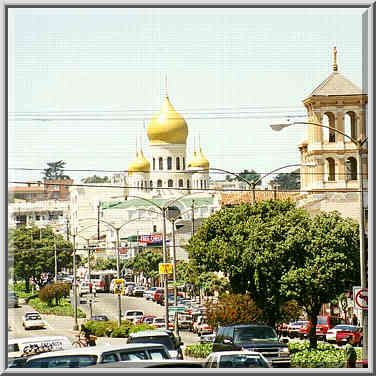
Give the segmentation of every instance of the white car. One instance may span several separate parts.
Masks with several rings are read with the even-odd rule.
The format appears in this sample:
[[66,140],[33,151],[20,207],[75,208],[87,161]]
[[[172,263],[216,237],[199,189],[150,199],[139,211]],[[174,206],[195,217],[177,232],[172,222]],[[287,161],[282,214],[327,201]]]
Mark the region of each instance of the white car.
[[78,286],[77,292],[79,296],[83,296],[85,294],[89,294],[90,292],[90,286],[89,281],[84,280],[83,282],[82,280]]
[[131,322],[135,323],[140,320],[143,317],[144,313],[144,312],[140,310],[127,310],[123,316],[122,315],[122,320],[129,321],[133,321]]
[[[165,329],[166,325],[165,322],[165,318],[157,317],[156,319],[155,317],[150,325],[154,326],[157,329]],[[169,317],[168,329],[173,330],[174,328],[174,324],[172,319],[171,321]]]
[[151,287],[151,288],[145,291],[143,296],[145,296],[143,297],[147,299],[145,300],[151,300],[155,290],[158,288],[156,287]]
[[271,368],[270,364],[262,354],[258,352],[230,351],[223,351],[221,352],[215,352],[210,354],[206,359],[204,365],[205,368]]
[[340,324],[332,328],[327,331],[326,336],[326,341],[330,343],[336,343],[336,333],[339,331],[348,329],[350,326],[350,328],[354,327],[352,325]]
[[44,321],[38,312],[28,312],[23,316],[22,325],[25,329],[25,330],[32,329],[37,329],[46,328],[47,326],[46,322]]

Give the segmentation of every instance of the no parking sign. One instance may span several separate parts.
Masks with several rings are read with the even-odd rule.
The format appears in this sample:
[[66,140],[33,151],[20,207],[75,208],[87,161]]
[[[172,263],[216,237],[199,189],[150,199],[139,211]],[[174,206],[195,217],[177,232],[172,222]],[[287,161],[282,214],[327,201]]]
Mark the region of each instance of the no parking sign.
[[366,289],[358,289],[356,293],[354,298],[357,308],[364,309],[368,309],[368,290]]

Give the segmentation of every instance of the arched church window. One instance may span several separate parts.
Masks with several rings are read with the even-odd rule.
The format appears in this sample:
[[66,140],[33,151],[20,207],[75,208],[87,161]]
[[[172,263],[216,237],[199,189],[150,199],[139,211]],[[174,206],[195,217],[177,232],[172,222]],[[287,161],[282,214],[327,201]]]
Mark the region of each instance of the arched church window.
[[157,169],[156,168],[156,166],[155,162],[156,162],[154,157],[153,160],[153,170]]
[[178,157],[176,157],[176,170],[180,170],[180,158]]
[[189,190],[190,186],[190,182],[191,181],[187,180],[187,187]]
[[161,157],[159,157],[159,170],[163,170],[163,158]]
[[183,156],[183,170],[185,170],[185,159]]
[[335,181],[335,162],[333,158],[328,158],[326,159],[327,163],[327,173],[328,181]]
[[162,180],[158,179],[160,180],[157,180],[157,187],[160,188],[162,187]]
[[143,185],[143,181],[141,181],[141,188],[142,190],[144,186]]
[[153,187],[153,182],[151,179],[149,183],[150,189],[154,188]]
[[178,183],[179,187],[179,188],[183,188],[183,179],[179,179]]
[[337,132],[332,130],[336,128],[335,121],[335,117],[333,113],[331,112],[326,112],[323,116],[323,122],[322,124],[333,129],[324,128],[323,127],[324,141],[335,142],[336,142],[337,136]]
[[170,170],[172,169],[172,159],[173,158],[169,157],[167,159],[167,169]]
[[[344,133],[349,136],[350,136],[355,139],[357,138],[356,116],[356,115],[353,111],[349,111],[345,114],[344,119]],[[345,137],[345,141],[351,141],[346,137]]]
[[173,187],[173,181],[174,180],[170,179],[168,181],[168,187]]
[[347,180],[357,180],[357,160],[353,157],[349,157],[346,161],[346,174]]
[[200,188],[203,189],[203,182],[204,181],[200,180]]

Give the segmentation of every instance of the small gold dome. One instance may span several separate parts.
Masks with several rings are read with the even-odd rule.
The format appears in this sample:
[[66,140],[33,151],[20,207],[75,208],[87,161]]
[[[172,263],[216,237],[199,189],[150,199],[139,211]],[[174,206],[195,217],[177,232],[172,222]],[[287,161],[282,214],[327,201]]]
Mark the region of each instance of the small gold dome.
[[129,176],[133,173],[140,172],[150,172],[150,163],[145,157],[142,151],[141,149],[141,151],[136,153],[136,157],[134,161],[129,165],[128,170]]
[[198,168],[209,169],[209,162],[203,153],[201,148],[200,146],[199,153],[195,153],[197,152],[195,150],[192,160],[189,162],[188,167]]
[[166,97],[159,112],[153,116],[149,123],[147,131],[147,135],[151,144],[163,143],[176,144],[185,144],[188,134],[188,129],[187,124],[183,117],[175,110],[170,102],[168,97]]

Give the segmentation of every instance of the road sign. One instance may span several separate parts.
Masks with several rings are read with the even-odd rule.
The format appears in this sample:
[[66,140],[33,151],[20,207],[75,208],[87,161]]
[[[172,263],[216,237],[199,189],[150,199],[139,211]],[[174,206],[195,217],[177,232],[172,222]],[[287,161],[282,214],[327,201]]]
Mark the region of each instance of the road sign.
[[363,309],[368,309],[368,290],[366,289],[360,289],[362,290],[358,290],[355,296],[355,303],[358,308]]
[[114,282],[114,294],[122,294],[122,293],[124,289],[124,279],[115,279]]
[[171,263],[159,263],[159,274],[171,274],[173,271],[173,267]]
[[185,307],[175,306],[169,306],[168,310],[171,312],[185,312]]

